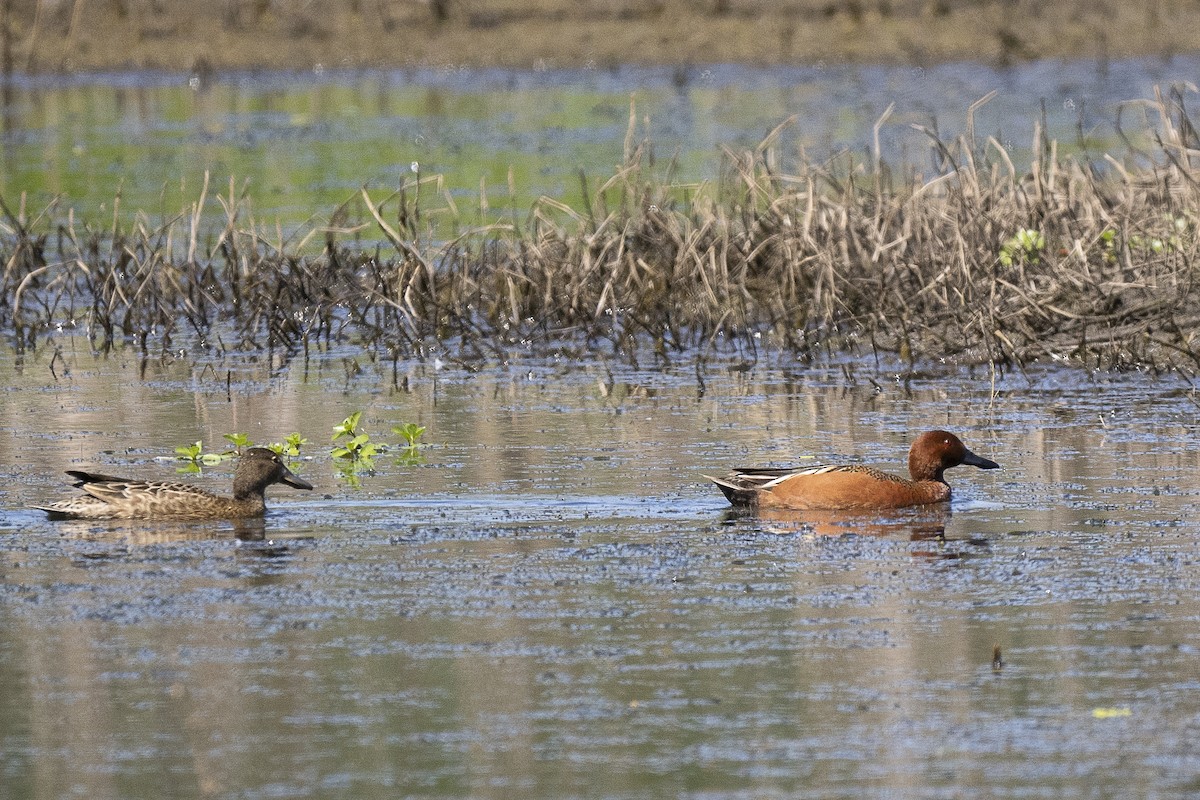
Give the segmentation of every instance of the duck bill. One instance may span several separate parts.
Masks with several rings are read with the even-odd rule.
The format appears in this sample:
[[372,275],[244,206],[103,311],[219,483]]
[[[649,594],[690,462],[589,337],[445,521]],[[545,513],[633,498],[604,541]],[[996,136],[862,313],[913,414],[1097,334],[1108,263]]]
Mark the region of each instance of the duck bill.
[[312,490],[314,487],[309,483],[298,477],[285,467],[284,474],[280,477],[279,482],[298,489],[307,490]]
[[967,449],[961,463],[967,465],[974,466],[981,469],[996,469],[1001,468],[999,464],[991,460],[982,457],[975,454]]

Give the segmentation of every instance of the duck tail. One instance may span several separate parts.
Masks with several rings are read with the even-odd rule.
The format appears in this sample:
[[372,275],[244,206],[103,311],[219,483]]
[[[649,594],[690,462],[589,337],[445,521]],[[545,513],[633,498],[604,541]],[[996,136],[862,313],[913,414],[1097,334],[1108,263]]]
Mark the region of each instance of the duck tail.
[[78,489],[89,483],[121,483],[126,482],[126,479],[102,474],[75,470],[67,470],[65,473],[76,481],[72,485]]
[[732,480],[705,475],[704,477],[716,485],[722,492],[728,501],[735,507],[747,507],[757,505],[758,497],[758,486],[750,486],[733,482]]
[[54,503],[44,505],[30,505],[29,508],[46,512],[49,520],[66,520],[75,518],[71,512],[60,507],[60,504]]

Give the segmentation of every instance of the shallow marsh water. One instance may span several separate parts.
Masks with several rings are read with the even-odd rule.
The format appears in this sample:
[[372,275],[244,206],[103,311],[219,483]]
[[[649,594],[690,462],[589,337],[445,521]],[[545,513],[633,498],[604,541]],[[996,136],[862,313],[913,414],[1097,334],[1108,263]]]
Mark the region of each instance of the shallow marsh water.
[[[471,369],[431,363],[380,365],[353,350],[286,366],[248,359],[140,362],[135,352],[94,359],[83,344],[61,341],[63,355],[0,356],[0,797],[67,797],[1097,797],[1134,785],[1148,797],[1200,791],[1198,672],[1200,403],[1188,385],[1168,376],[1094,375],[1056,367],[1003,376],[945,368],[909,375],[860,363],[731,365],[707,372],[702,389],[690,363],[655,370],[554,358]],[[1051,125],[1100,124],[1113,107],[1195,67],[1185,58],[1134,70],[948,71],[838,74],[827,86],[816,69],[754,84],[743,72],[617,77],[589,70],[566,92],[548,78],[509,75],[337,76],[272,84],[220,82],[201,93],[141,76],[18,88],[5,125],[2,193],[57,194],[92,211],[123,191],[123,208],[176,209],[195,199],[203,170],[255,180],[255,208],[293,223],[344,200],[365,179],[393,185],[413,161],[448,174],[459,198],[505,182],[511,164],[523,192],[569,195],[579,167],[605,175],[620,159],[631,84],[657,142],[681,143],[684,179],[709,174],[718,144],[752,145],[789,113],[801,115],[792,148],[864,148],[872,124],[901,92],[895,130],[956,114],[993,87],[1002,91],[978,129],[1024,141],[1043,86]],[[318,486],[312,494],[275,487],[262,525],[52,523],[24,506],[70,492],[62,469],[92,467],[151,478],[174,475],[173,448],[239,430],[264,443],[298,430],[310,440],[298,472]],[[912,433],[935,425],[953,429],[1003,471],[953,470],[953,508],[860,517],[733,515],[700,475],[742,463],[859,459],[900,472]],[[375,439],[397,443],[389,427],[411,421],[428,427],[423,465],[405,466],[388,454],[354,487],[324,457],[333,425],[358,408]],[[222,466],[193,481],[224,490],[230,471]]]
[[[1198,678],[1200,554],[1197,400],[1174,379],[1048,369],[1001,377],[946,369],[903,377],[849,363],[806,367],[765,361],[752,369],[710,369],[702,392],[690,365],[656,371],[545,360],[468,371],[426,364],[352,368],[338,355],[273,371],[241,363],[229,395],[210,369],[183,361],[162,365],[75,353],[51,375],[46,354],[5,358],[0,445],[0,786],[5,797],[514,797],[1093,797],[1134,785],[1147,796],[1177,796],[1200,789]],[[311,441],[299,472],[318,486],[311,495],[276,486],[263,526],[52,523],[21,507],[65,492],[63,469],[87,465],[144,476],[172,475],[172,447],[238,430],[269,441],[298,430]],[[855,459],[901,471],[911,431],[949,426],[1003,471],[952,470],[953,508],[848,518],[733,515],[700,475],[738,463]],[[410,420],[428,426],[424,465],[399,467],[386,456],[357,489],[339,480],[324,453],[333,424],[360,407],[375,439],[395,441],[389,426]],[[227,468],[193,480],[223,489]],[[1003,668],[992,669],[993,644],[1002,647]]]
[[[751,150],[790,116],[796,121],[780,135],[777,169],[785,174],[847,150],[861,164],[876,147],[900,170],[936,174],[932,144],[913,124],[933,129],[948,142],[966,131],[969,107],[994,91],[996,95],[972,114],[976,140],[992,159],[1000,156],[984,144],[993,135],[1020,168],[1028,157],[1036,124],[1061,141],[1058,154],[1084,147],[1094,156],[1127,149],[1113,126],[1121,104],[1153,98],[1155,91],[1193,80],[1200,63],[1195,55],[1102,63],[1041,61],[1000,69],[960,63],[923,68],[866,66],[634,68],[519,72],[500,70],[426,70],[221,73],[211,80],[180,74],[144,72],[14,79],[0,100],[0,193],[15,211],[24,192],[30,217],[56,199],[95,227],[107,227],[115,214],[129,225],[140,210],[151,228],[198,203],[208,172],[207,210],[218,230],[224,227],[222,200],[245,193],[252,203],[241,208],[240,225],[281,223],[286,232],[313,220],[322,223],[349,200],[351,221],[366,217],[354,201],[364,183],[383,195],[406,180],[441,176],[422,195],[427,217],[464,227],[525,216],[540,194],[580,208],[582,171],[592,193],[622,165],[632,103],[637,121],[632,142],[653,141],[657,175],[689,186],[716,180],[723,148]],[[1124,109],[1124,131],[1135,138],[1147,123],[1137,105]]]

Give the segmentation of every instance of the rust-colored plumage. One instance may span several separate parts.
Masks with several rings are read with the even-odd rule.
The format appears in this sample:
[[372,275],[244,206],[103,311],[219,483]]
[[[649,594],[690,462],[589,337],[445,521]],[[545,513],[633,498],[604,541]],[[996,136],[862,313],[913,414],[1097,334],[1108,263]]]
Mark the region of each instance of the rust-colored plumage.
[[312,485],[294,475],[274,451],[258,447],[249,449],[241,456],[234,476],[232,497],[220,496],[192,485],[176,482],[140,481],[81,471],[67,471],[84,493],[70,499],[35,507],[48,513],[51,519],[236,519],[262,516],[265,512],[265,488],[279,482],[299,489],[312,490]]
[[963,464],[985,469],[997,469],[999,465],[968,450],[956,436],[946,431],[935,430],[924,433],[913,442],[909,455],[909,479],[859,465],[828,465],[794,469],[752,468],[737,468],[724,478],[707,477],[720,488],[730,502],[736,506],[840,510],[886,509],[943,502],[950,500],[951,489],[942,476],[946,469]]

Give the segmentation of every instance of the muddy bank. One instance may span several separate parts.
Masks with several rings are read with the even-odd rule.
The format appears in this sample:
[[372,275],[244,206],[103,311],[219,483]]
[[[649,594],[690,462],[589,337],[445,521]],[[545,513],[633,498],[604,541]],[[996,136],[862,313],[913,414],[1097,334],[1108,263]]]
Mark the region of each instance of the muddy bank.
[[187,69],[441,66],[450,68],[495,66],[522,69],[650,64],[738,63],[771,65],[849,62],[924,64],[957,59],[1000,63],[1039,58],[1108,58],[1166,55],[1200,48],[1200,6],[1179,2],[1098,4],[1075,0],[1047,3],[1000,0],[956,0],[839,2],[835,0],[711,0],[689,3],[673,0],[650,3],[555,0],[457,0],[428,3],[378,3],[239,2],[153,3],[128,0],[99,3],[18,0],[7,4],[3,62],[18,72],[73,71],[131,68]]

